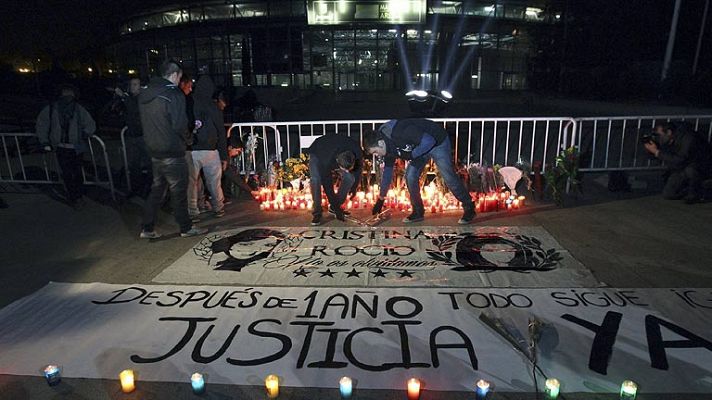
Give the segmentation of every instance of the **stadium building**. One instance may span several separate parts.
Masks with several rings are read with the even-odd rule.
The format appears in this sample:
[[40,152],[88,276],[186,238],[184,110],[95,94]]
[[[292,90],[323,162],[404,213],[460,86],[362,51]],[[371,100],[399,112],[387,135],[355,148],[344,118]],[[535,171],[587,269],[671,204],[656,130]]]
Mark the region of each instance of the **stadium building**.
[[552,75],[550,65],[563,55],[556,51],[563,28],[563,6],[557,1],[530,0],[488,1],[364,0],[294,1],[222,1],[183,2],[160,8],[138,10],[122,24],[118,37],[108,50],[117,70],[147,75],[164,59],[170,57],[180,60],[187,71],[197,74],[210,74],[218,86],[231,87],[250,86],[308,88],[322,87],[337,90],[384,90],[445,89],[455,92],[474,90],[518,90],[530,88],[539,77]]

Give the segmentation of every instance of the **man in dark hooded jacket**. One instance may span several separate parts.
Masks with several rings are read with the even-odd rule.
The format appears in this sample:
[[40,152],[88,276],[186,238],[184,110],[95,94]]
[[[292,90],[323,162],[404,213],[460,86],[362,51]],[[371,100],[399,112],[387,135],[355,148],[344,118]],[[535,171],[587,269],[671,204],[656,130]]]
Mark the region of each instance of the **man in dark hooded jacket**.
[[199,181],[201,169],[205,178],[205,184],[211,196],[211,205],[215,216],[220,217],[224,215],[224,197],[221,185],[222,172],[227,167],[228,159],[226,134],[222,114],[212,97],[215,88],[210,76],[202,76],[197,80],[193,94],[194,99],[195,131],[191,153],[192,165],[189,166],[188,207],[191,216],[196,216],[200,213],[198,203],[199,191],[198,179]]
[[153,181],[151,192],[146,203],[141,238],[156,238],[160,236],[154,230],[158,210],[163,200],[166,190],[170,190],[170,197],[175,218],[180,228],[181,236],[185,237],[203,234],[208,230],[193,227],[188,212],[187,202],[188,168],[185,155],[190,133],[186,130],[187,122],[184,94],[177,88],[183,70],[177,62],[169,60],[160,65],[160,77],[153,78],[146,89],[139,94],[139,106],[142,128],[148,152],[152,159]]
[[62,177],[67,191],[67,200],[73,207],[78,208],[82,206],[82,186],[83,182],[82,167],[82,160],[83,154],[87,149],[87,140],[96,130],[95,122],[87,110],[76,102],[77,89],[72,86],[66,85],[61,88],[61,95],[59,99],[43,109],[37,119],[36,130],[39,140],[45,151],[55,151],[62,173]]

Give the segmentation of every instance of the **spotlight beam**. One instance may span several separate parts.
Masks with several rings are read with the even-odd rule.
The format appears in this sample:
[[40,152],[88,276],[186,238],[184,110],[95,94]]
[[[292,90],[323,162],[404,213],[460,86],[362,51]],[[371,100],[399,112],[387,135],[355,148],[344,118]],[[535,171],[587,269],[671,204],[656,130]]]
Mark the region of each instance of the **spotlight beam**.
[[398,49],[402,72],[403,72],[406,78],[407,87],[409,91],[413,90],[413,86],[407,56],[405,51],[405,47],[403,43],[403,39],[401,29],[397,27],[396,34],[396,42]]
[[456,57],[457,46],[460,41],[461,36],[465,21],[464,15],[461,15],[447,50],[446,55],[446,62],[443,71],[441,75],[441,79],[443,82],[447,82],[448,75],[450,70],[452,66],[453,61]]
[[433,23],[430,30],[431,34],[434,39],[430,43],[427,48],[427,52],[423,61],[423,66],[422,70],[424,74],[431,70],[432,60],[432,56],[434,49],[437,36],[438,26],[440,14],[435,14],[433,19]]
[[[445,87],[449,90],[453,88],[456,85],[459,78],[465,70],[477,50],[478,46],[474,45],[470,46],[458,68],[452,78]],[[493,16],[488,16],[479,32],[481,36],[486,30],[487,30],[493,19]],[[449,57],[450,60],[455,57]]]

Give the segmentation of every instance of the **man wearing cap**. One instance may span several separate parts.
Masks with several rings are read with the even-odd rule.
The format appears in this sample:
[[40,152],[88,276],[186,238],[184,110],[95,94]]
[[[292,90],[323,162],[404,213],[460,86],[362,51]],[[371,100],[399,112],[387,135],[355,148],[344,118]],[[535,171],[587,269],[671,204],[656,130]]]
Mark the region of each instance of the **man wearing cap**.
[[474,204],[468,192],[455,171],[450,140],[446,132],[442,126],[428,119],[412,118],[413,119],[392,120],[385,123],[376,131],[371,131],[364,136],[364,146],[367,152],[384,158],[385,166],[381,182],[379,197],[372,210],[373,215],[380,213],[392,179],[394,166],[396,158],[409,161],[405,175],[413,212],[402,221],[406,223],[418,222],[424,219],[424,207],[420,192],[419,178],[428,160],[433,159],[447,186],[453,194],[463,205],[464,213],[457,223],[462,224],[469,224],[474,220],[475,216]]

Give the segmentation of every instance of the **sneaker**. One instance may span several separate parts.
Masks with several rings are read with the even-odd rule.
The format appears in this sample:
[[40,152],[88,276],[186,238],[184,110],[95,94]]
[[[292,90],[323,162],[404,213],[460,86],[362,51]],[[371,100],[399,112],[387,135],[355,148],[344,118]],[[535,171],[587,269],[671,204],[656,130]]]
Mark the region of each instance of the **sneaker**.
[[[336,213],[334,209],[330,206],[329,205],[328,211],[330,214],[335,215],[336,215]],[[345,216],[350,216],[351,214],[351,212],[346,210],[342,210],[342,211]]]
[[218,218],[224,217],[225,215],[226,214],[224,209],[217,211],[214,214],[215,217]]
[[208,229],[204,228],[194,227],[194,225],[191,229],[185,232],[181,232],[181,237],[190,237],[195,236],[202,235],[208,232]]
[[156,239],[161,237],[162,236],[155,231],[156,230],[151,231],[147,231],[143,230],[140,234],[140,238],[143,239]]
[[321,224],[322,216],[321,214],[315,214],[312,219],[311,221],[311,225],[313,226],[317,226]]
[[458,224],[462,225],[466,225],[471,223],[475,218],[476,214],[474,208],[467,208],[469,209],[465,209],[463,216],[458,220]]
[[412,223],[422,221],[424,220],[424,216],[420,214],[413,212],[408,216],[403,219],[402,222],[407,223]]
[[232,199],[230,198],[225,198],[223,202],[224,205],[227,205],[232,204]]

